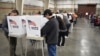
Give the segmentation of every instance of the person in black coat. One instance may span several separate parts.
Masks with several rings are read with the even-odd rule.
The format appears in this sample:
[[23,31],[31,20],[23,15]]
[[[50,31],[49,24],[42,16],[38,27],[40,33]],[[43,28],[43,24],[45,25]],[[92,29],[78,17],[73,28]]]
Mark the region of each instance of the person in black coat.
[[[17,39],[16,37],[10,37],[8,36],[9,32],[8,27],[7,17],[3,20],[2,24],[2,28],[4,31],[5,35],[9,41],[9,37],[10,39],[9,43],[10,41],[10,56],[16,56],[16,52],[15,54],[16,49]],[[19,12],[16,10],[12,10],[11,13],[8,14],[8,16],[15,16],[19,15]]]
[[[64,20],[63,19],[62,20],[60,16],[56,16],[57,21],[58,19],[59,25],[59,33],[58,42],[58,46],[64,46],[65,42],[65,33],[67,30]],[[61,43],[61,44],[60,45],[60,43]]]

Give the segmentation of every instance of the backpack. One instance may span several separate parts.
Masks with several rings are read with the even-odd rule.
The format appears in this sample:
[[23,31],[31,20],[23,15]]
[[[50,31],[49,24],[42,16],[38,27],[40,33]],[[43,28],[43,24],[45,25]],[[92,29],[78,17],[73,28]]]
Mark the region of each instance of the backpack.
[[62,20],[60,16],[56,16],[57,21],[58,19],[59,27],[60,31],[65,31],[67,28],[65,24],[63,18]]

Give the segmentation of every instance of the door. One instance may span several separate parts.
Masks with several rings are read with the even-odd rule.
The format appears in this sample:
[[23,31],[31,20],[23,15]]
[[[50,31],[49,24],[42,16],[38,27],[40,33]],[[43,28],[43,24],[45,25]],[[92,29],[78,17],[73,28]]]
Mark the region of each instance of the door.
[[80,16],[85,16],[86,13],[88,13],[88,15],[92,13],[96,13],[96,4],[79,4],[78,7],[78,13],[82,15]]

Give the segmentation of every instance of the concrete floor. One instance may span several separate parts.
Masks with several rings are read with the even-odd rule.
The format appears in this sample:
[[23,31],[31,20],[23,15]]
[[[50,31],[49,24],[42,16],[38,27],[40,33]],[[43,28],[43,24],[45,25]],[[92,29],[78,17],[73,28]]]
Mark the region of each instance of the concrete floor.
[[[57,56],[100,56],[100,29],[98,27],[94,27],[90,25],[88,21],[84,18],[81,19],[77,21],[79,22],[74,26],[73,32],[70,34],[69,38],[66,39],[66,41],[65,46],[61,47],[57,47]],[[7,40],[3,34],[2,30],[0,30],[0,56],[9,56],[9,44]],[[38,45],[39,44],[37,49],[35,45],[32,46],[29,41],[28,39],[27,43],[28,41],[28,56],[42,56],[41,53],[41,46],[40,48],[41,44],[40,45],[38,41]],[[21,49],[20,46],[20,42],[19,42],[20,40],[18,39],[17,51],[16,52],[18,56],[20,56]],[[47,54],[47,49],[45,44],[44,52],[45,50],[44,54],[45,52],[45,56],[49,56]],[[25,38],[23,38],[23,45],[25,51]]]

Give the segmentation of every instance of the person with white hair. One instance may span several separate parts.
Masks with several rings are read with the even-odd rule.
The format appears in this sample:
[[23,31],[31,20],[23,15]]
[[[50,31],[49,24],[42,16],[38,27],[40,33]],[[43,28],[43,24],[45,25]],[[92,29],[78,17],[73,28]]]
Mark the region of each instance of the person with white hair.
[[64,46],[65,42],[65,32],[67,31],[66,26],[63,19],[63,15],[61,14],[57,14],[56,19],[58,20],[59,26],[59,31],[58,42],[58,46]]
[[64,38],[68,38],[70,26],[71,26],[70,19],[69,21],[67,13],[63,13],[63,19],[65,23],[67,30],[65,33],[66,37]]

